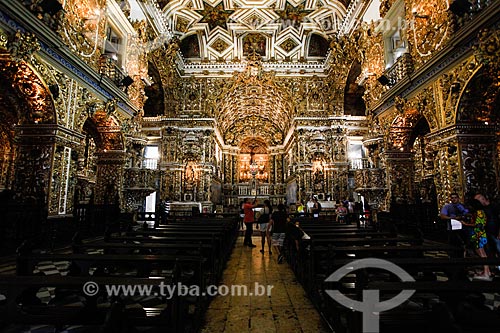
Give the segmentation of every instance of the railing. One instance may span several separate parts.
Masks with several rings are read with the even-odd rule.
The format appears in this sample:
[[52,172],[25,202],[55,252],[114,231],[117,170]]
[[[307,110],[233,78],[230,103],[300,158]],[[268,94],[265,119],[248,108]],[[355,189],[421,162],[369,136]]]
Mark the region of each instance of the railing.
[[127,86],[131,84],[125,81],[128,76],[118,67],[115,59],[106,55],[102,55],[99,60],[99,72],[102,76],[106,76],[118,86]]
[[457,18],[456,23],[458,29],[461,28],[469,22],[473,20],[477,15],[495,2],[495,0],[469,0],[468,3],[470,3],[470,7],[463,6],[463,8],[457,7],[454,12]]
[[124,187],[127,189],[152,189],[156,188],[156,175],[155,171],[149,169],[127,168],[125,170],[125,174],[124,178],[125,180]]
[[374,168],[374,165],[366,158],[360,158],[358,159],[351,159],[350,162],[350,169],[352,170],[365,169]]
[[149,169],[156,170],[158,166],[158,159],[150,158],[145,158],[143,161],[143,163],[142,168],[147,169]]
[[382,76],[384,75],[388,82],[386,83],[391,87],[404,78],[409,76],[414,71],[414,67],[413,60],[410,53],[405,53],[400,56],[392,66],[385,71]]
[[250,185],[241,185],[239,186],[238,187],[238,195],[241,196],[270,195],[270,192],[269,185],[261,185],[257,186],[256,192],[254,187]]

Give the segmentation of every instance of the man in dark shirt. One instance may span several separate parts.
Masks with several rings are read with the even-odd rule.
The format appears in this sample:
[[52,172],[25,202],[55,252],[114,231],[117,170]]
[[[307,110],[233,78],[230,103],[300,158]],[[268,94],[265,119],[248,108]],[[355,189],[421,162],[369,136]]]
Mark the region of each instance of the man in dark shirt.
[[457,193],[452,193],[450,196],[450,203],[445,204],[441,210],[441,214],[440,215],[442,219],[453,219],[462,220],[465,216],[465,215],[469,213],[468,209],[465,208],[464,205],[459,202],[459,197]]
[[457,193],[452,193],[450,196],[450,203],[445,204],[441,210],[440,217],[448,223],[447,229],[449,230],[448,236],[448,240],[451,246],[456,246],[462,248],[468,243],[469,236],[468,235],[469,230],[463,227],[461,229],[453,230],[451,227],[450,219],[454,219],[460,221],[465,221],[466,215],[470,212],[459,201],[459,197]]

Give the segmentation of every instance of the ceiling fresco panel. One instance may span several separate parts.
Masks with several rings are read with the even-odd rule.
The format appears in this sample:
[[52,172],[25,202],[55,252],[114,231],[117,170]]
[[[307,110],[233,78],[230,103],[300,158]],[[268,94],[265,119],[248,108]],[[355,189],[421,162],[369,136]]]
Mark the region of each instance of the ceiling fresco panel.
[[[326,37],[335,34],[346,12],[347,2],[324,0],[278,0],[194,0],[184,2],[172,1],[165,6],[163,11],[170,26],[177,37],[182,40],[184,36],[196,32],[201,33],[200,40],[202,44],[209,44],[199,46],[203,50],[211,49],[210,53],[206,51],[204,61],[222,62],[243,60],[253,50],[264,57],[264,61],[279,59],[294,62],[308,60],[307,42],[312,34],[319,34]],[[322,55],[326,56],[326,51],[314,55],[310,60],[317,61]],[[188,63],[200,61],[184,55]]]

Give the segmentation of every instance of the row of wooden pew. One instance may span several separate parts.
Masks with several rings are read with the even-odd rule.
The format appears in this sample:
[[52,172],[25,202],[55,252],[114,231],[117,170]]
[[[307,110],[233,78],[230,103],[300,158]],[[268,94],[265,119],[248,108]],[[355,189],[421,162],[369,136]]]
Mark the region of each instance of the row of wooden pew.
[[[403,290],[416,290],[415,294],[407,301],[394,309],[380,313],[380,332],[473,332],[484,329],[496,332],[500,326],[500,312],[492,310],[484,305],[483,293],[492,293],[500,291],[500,282],[497,278],[492,281],[472,281],[467,272],[486,264],[496,266],[500,264],[500,258],[463,257],[463,250],[440,243],[425,241],[419,233],[404,235],[399,234],[393,229],[381,230],[368,226],[364,228],[354,225],[300,221],[300,227],[305,234],[297,251],[294,245],[290,243],[288,249],[290,263],[297,277],[320,312],[335,332],[357,333],[363,331],[361,313],[345,307],[329,296],[327,290],[337,290],[353,300],[363,301],[363,290],[379,290],[381,300],[389,300]],[[414,278],[415,282],[401,282],[400,278],[382,268],[365,268],[352,271],[338,281],[326,281],[335,271],[344,266],[352,266],[357,259],[376,258],[386,260],[404,269]],[[432,320],[435,316],[441,321]]]
[[[141,225],[133,226],[122,232],[107,232],[105,236],[91,241],[86,241],[75,235],[70,249],[56,253],[42,253],[33,249],[27,244],[19,248],[15,275],[0,277],[0,293],[5,299],[0,302],[0,330],[8,330],[17,325],[50,325],[60,330],[67,325],[83,325],[91,331],[110,332],[196,332],[210,297],[203,292],[207,286],[218,283],[237,236],[237,220],[234,216],[209,220],[197,219],[164,225],[158,225],[153,229],[144,229]],[[179,296],[175,291],[172,296],[164,286],[181,286],[201,291],[198,295],[191,294]],[[61,268],[61,263],[65,266],[62,274],[44,275],[43,267],[57,265]],[[110,295],[109,288],[120,288],[120,295]],[[39,296],[42,291],[51,295],[45,299]]]

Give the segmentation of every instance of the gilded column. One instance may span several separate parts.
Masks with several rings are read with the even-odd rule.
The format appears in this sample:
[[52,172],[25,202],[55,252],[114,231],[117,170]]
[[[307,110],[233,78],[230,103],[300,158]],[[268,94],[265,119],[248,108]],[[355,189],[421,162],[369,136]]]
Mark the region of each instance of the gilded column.
[[52,165],[55,144],[56,130],[54,125],[27,125],[25,126],[20,126],[16,128],[16,139],[18,146],[18,151],[16,160],[13,189],[21,198],[25,198],[31,197],[38,201],[41,205],[46,206],[49,199],[49,192],[51,179]]
[[95,191],[95,204],[118,204],[123,208],[123,184],[124,168],[126,161],[126,152],[119,150],[115,151],[106,151],[97,153],[98,158],[97,163],[97,175]]

